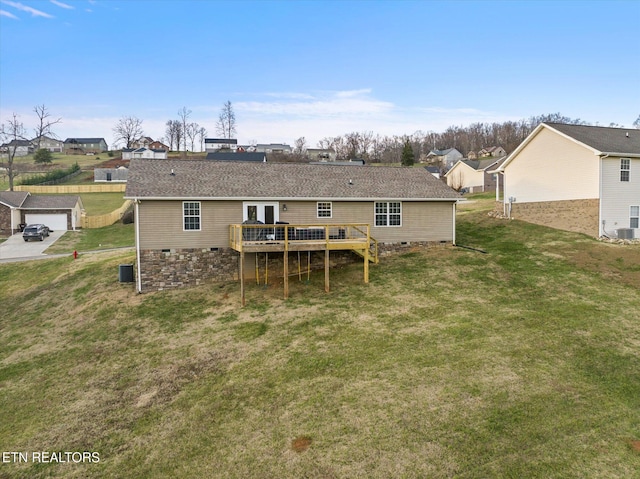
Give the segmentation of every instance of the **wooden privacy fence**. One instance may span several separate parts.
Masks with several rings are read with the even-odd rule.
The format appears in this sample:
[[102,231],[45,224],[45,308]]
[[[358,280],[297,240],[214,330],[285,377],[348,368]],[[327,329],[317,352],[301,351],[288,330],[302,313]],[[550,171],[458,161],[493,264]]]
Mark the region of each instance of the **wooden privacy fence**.
[[126,183],[113,183],[111,184],[72,185],[50,185],[46,186],[40,185],[18,185],[14,187],[14,191],[27,191],[32,193],[49,194],[66,194],[89,193],[120,192],[124,192],[126,187]]
[[82,214],[81,223],[82,228],[99,228],[111,225],[120,220],[123,215],[132,204],[132,200],[126,200],[122,206],[108,214],[95,216],[88,216],[84,213]]

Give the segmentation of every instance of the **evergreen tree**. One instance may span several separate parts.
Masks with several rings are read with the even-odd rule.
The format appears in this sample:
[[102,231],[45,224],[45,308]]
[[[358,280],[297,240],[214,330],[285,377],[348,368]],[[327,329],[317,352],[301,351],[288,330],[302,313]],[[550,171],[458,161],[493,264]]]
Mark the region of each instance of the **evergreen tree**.
[[405,141],[402,152],[402,158],[401,162],[402,166],[413,166],[415,158],[411,143],[408,137]]
[[44,163],[48,164],[52,163],[53,156],[49,149],[39,149],[35,152],[34,159],[35,163]]

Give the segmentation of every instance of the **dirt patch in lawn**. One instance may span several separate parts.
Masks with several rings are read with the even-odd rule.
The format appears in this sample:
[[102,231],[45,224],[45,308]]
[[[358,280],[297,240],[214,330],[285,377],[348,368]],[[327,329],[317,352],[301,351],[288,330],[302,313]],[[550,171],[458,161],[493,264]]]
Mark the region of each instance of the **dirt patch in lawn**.
[[308,436],[299,436],[292,441],[292,449],[296,452],[302,452],[308,449],[312,443],[312,439]]
[[606,277],[640,289],[640,246],[634,245],[617,245],[597,242],[590,245],[582,244],[578,250],[566,250],[562,252],[566,259],[577,266],[582,269],[599,273]]

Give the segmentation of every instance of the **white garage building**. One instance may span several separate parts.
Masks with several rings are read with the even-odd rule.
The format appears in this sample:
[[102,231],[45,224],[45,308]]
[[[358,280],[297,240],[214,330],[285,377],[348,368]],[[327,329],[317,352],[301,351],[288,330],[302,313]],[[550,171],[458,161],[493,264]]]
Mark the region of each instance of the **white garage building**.
[[61,231],[72,230],[81,227],[81,216],[83,208],[80,196],[56,195],[32,195],[27,192],[0,192],[0,233],[9,234],[20,231],[20,225],[35,224],[43,224],[47,226],[53,231]]

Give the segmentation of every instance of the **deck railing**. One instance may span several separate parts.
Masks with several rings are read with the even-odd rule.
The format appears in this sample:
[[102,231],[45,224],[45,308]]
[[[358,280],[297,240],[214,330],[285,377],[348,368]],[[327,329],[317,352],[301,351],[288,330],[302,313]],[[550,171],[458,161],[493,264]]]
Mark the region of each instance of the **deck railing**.
[[240,252],[285,251],[321,250],[325,249],[334,250],[353,250],[357,252],[367,249],[371,252],[371,260],[377,262],[377,241],[370,236],[370,225],[349,223],[343,224],[231,224],[229,232],[229,241],[230,247]]

